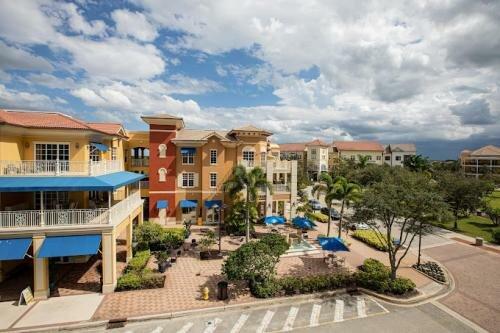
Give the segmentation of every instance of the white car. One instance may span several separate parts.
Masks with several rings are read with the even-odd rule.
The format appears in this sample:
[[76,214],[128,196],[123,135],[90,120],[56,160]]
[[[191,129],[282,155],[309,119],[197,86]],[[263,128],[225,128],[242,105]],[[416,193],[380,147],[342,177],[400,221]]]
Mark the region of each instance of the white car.
[[352,231],[353,230],[368,230],[371,228],[365,223],[356,223],[351,226]]

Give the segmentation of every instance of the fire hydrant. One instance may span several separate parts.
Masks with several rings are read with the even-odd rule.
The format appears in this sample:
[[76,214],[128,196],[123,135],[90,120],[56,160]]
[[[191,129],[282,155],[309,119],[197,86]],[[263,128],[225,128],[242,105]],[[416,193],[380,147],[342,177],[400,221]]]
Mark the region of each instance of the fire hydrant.
[[204,289],[203,287],[202,295],[202,299],[204,300],[208,300],[209,298],[209,289],[210,288],[206,287]]

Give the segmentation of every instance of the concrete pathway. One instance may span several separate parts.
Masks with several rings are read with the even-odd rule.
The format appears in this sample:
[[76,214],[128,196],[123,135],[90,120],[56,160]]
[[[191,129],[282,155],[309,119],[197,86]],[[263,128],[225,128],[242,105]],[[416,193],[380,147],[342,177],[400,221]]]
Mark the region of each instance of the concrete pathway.
[[104,296],[97,294],[87,294],[82,295],[59,297],[53,297],[45,301],[41,301],[27,305],[18,306],[10,302],[4,302],[0,303],[0,329],[8,330],[9,329],[16,329],[32,327],[42,327],[47,325],[77,323],[90,320],[101,302]]

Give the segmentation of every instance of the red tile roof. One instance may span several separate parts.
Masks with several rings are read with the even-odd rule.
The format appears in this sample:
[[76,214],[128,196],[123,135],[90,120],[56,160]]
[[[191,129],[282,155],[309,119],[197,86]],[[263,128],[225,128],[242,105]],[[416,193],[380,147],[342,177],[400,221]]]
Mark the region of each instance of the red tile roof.
[[384,151],[384,147],[379,143],[374,141],[335,141],[334,140],[333,145],[337,150],[342,151]]
[[8,110],[0,109],[0,125],[4,124],[28,128],[59,129],[89,130],[111,135],[121,135],[118,130],[122,128],[121,124],[105,123],[85,123],[85,122],[67,115],[57,112],[37,111],[15,110]]
[[330,146],[326,143],[318,139],[316,139],[312,141],[305,144],[307,146],[325,146],[327,147]]
[[280,152],[303,152],[305,149],[305,143],[286,143],[282,144],[279,144]]

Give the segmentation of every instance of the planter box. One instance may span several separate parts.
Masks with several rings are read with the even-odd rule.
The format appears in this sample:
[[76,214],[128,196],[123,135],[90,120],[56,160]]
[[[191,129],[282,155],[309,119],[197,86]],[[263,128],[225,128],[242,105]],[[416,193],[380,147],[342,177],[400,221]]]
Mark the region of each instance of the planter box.
[[222,257],[220,256],[219,256],[218,252],[214,251],[201,251],[200,254],[200,259],[202,260],[206,260],[219,259]]

